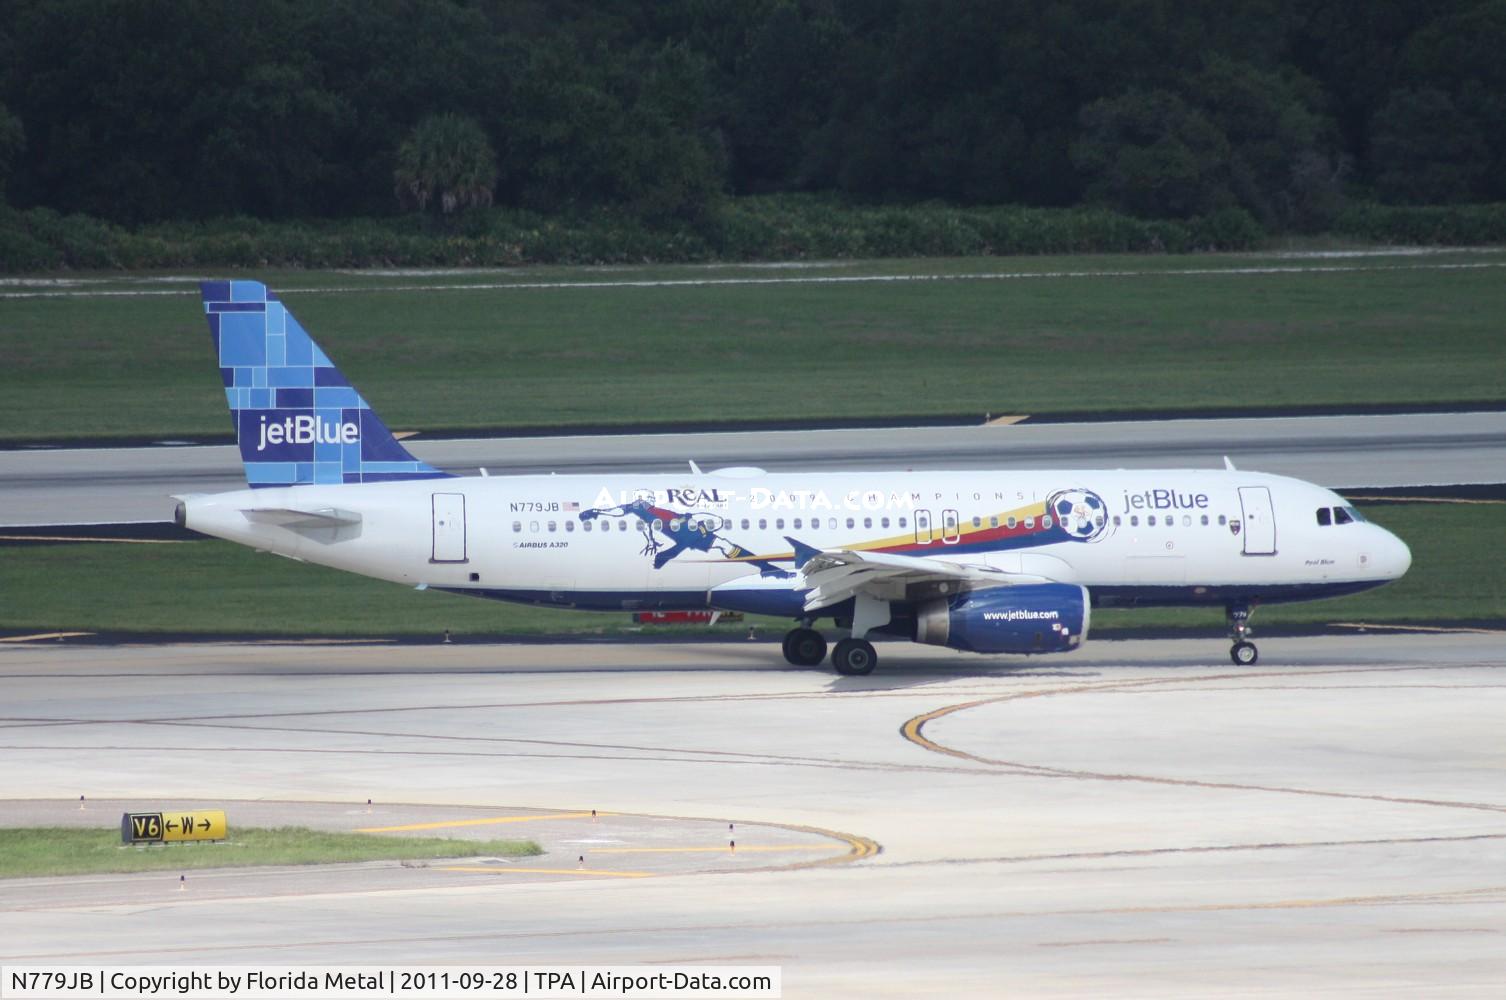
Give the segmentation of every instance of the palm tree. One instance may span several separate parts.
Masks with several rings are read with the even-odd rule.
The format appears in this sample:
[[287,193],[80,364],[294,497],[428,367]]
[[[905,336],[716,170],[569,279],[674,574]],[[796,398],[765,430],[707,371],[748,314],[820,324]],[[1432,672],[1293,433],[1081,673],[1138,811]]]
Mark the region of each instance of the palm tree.
[[396,195],[405,203],[412,203],[422,212],[432,203],[446,216],[458,209],[491,204],[497,172],[495,155],[484,130],[471,118],[451,113],[426,117],[419,123],[397,150],[397,166],[394,173]]

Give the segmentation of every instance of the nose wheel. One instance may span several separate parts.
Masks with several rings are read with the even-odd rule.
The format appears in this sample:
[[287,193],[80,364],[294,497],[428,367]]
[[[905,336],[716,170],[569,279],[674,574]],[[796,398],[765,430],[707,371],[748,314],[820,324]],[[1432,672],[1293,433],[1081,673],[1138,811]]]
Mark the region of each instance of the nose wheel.
[[1254,603],[1235,603],[1227,606],[1226,610],[1230,631],[1230,636],[1234,641],[1230,651],[1231,661],[1238,666],[1251,666],[1258,661],[1258,650],[1254,643],[1249,640],[1253,633],[1248,622],[1254,611]]

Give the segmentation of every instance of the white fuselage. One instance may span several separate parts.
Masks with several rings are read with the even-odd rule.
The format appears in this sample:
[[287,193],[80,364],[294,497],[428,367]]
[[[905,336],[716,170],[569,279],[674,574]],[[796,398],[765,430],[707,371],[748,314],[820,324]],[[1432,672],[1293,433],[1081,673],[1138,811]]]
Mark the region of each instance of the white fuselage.
[[1235,470],[799,473],[727,470],[700,475],[483,477],[249,490],[185,498],[182,522],[196,531],[328,566],[401,583],[553,605],[605,609],[709,607],[711,588],[742,578],[777,578],[795,568],[792,540],[820,550],[849,550],[922,557],[990,568],[1012,579],[1043,579],[1084,585],[1099,604],[1296,600],[1352,592],[1398,578],[1411,562],[1406,544],[1378,526],[1356,519],[1346,501],[1327,489],[1289,478]]

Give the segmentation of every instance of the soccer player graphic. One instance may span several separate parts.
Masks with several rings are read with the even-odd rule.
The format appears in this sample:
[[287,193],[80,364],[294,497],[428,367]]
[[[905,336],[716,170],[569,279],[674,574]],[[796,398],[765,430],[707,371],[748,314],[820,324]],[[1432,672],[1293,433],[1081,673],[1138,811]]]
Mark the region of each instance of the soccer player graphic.
[[582,521],[590,521],[603,517],[635,518],[645,542],[642,554],[652,556],[654,569],[659,569],[684,551],[715,552],[728,559],[750,562],[766,574],[785,574],[770,562],[748,558],[755,554],[719,534],[732,525],[729,519],[707,512],[681,512],[657,505],[652,493],[643,490],[633,501],[612,507],[586,509],[579,514]]

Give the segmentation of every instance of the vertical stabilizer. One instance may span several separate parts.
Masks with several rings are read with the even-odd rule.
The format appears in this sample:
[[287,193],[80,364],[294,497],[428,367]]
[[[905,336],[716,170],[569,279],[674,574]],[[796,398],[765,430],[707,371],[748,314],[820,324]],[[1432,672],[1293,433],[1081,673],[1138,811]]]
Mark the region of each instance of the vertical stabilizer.
[[448,477],[444,473],[414,458],[393,436],[386,426],[273,293],[258,281],[205,281],[200,288],[249,486],[254,487],[352,483]]

